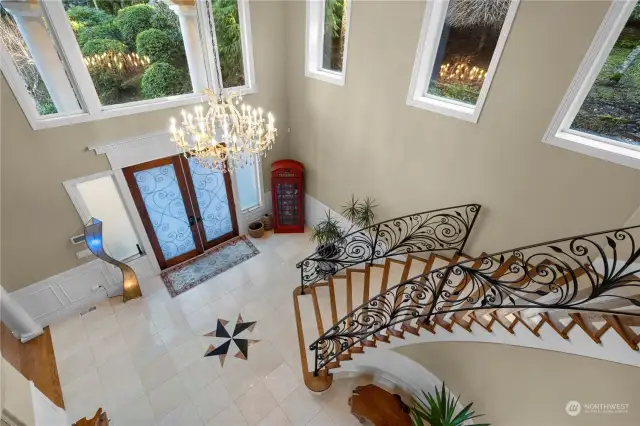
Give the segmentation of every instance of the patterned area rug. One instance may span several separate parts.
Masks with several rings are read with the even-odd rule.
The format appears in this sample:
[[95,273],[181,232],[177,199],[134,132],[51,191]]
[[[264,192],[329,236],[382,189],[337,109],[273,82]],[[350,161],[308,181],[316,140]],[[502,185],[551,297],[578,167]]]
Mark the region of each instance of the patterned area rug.
[[171,296],[174,297],[247,260],[259,254],[259,250],[248,240],[246,236],[239,236],[224,243],[206,252],[201,255],[186,262],[175,266],[162,272],[161,276],[164,283]]

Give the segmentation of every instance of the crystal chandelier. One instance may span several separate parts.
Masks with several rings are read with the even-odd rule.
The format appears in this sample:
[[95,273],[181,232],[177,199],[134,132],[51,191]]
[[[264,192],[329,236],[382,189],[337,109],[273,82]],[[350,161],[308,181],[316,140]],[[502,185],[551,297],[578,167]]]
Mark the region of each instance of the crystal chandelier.
[[[170,130],[171,138],[183,155],[193,157],[202,167],[219,169],[223,172],[235,170],[260,161],[262,156],[266,156],[266,151],[272,148],[277,133],[274,116],[269,112],[264,115],[262,108],[253,108],[242,103],[242,96],[233,91],[224,92],[218,61],[218,55],[214,53],[213,58],[218,95],[209,89],[204,89],[208,99],[208,110],[205,114],[202,105],[196,106],[192,114],[182,110],[182,121],[178,127],[175,118],[171,118]],[[209,27],[214,43],[214,48],[217,53],[217,45],[212,20],[209,18]],[[208,11],[208,17],[213,15]],[[209,9],[209,2],[205,3]]]
[[216,95],[210,89],[205,89],[205,93],[208,97],[209,110],[205,113],[202,105],[196,106],[193,113],[182,112],[182,122],[178,128],[175,118],[171,118],[170,132],[171,138],[184,155],[194,157],[198,163],[207,168],[215,168],[224,172],[228,170],[233,171],[259,161],[273,145],[277,131],[274,116],[269,112],[265,115],[261,108],[254,108],[241,102],[243,98],[232,91],[227,95]]

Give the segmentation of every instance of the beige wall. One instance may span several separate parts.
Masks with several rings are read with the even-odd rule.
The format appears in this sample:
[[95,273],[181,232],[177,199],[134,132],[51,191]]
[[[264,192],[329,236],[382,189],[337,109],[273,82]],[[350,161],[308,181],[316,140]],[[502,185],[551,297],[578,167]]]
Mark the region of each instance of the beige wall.
[[[32,131],[3,76],[0,85],[2,107],[0,127],[1,157],[1,178],[2,276],[2,285],[10,292],[81,264],[74,255],[78,248],[71,245],[68,238],[82,232],[82,223],[62,185],[62,181],[110,169],[105,155],[97,156],[85,148],[89,146],[166,129],[169,117],[178,114],[180,110],[166,110],[46,130]],[[255,65],[258,93],[246,98],[252,103],[274,111],[280,131],[275,148],[271,151],[264,164],[265,185],[269,185],[269,165],[273,160],[288,157],[287,108],[284,69],[284,4],[276,2],[251,2],[251,12]]]
[[419,1],[355,1],[352,5],[346,85],[342,87],[304,77],[305,3],[293,2],[288,5],[288,67],[291,156],[305,163],[307,173],[306,188],[310,194],[337,211],[351,193],[377,198],[381,219],[442,207],[473,202],[482,204],[483,208],[467,252],[506,250],[516,246],[620,226],[632,215],[640,201],[640,171],[540,143],[541,139],[609,6],[609,2],[585,1],[522,1],[478,123],[471,123],[405,105],[425,4]]
[[[272,160],[290,156],[306,163],[308,193],[336,210],[352,192],[377,198],[381,219],[413,212],[468,202],[479,202],[484,206],[468,252],[495,251],[547,239],[622,225],[640,205],[640,172],[543,144],[540,140],[609,5],[594,1],[544,2],[524,0],[521,4],[478,125],[407,106],[405,102],[425,2],[355,1],[352,12],[347,85],[341,87],[304,77],[305,2],[252,1],[251,11],[258,94],[251,96],[251,102],[274,111],[280,132],[276,146],[267,159],[263,172],[268,185],[268,166]],[[107,159],[87,151],[85,147],[165,129],[168,117],[177,111],[163,111],[32,132],[3,77],[1,83],[1,168],[2,284],[9,292],[79,265],[69,238],[81,231],[81,223],[61,184],[66,180],[108,169]]]
[[[504,345],[481,343],[440,342],[409,345],[395,350],[419,363],[446,383],[452,392],[457,395],[461,393],[463,404],[474,403],[473,410],[486,416],[476,419],[477,423],[489,423],[493,426],[600,426],[604,425],[637,426],[640,422],[640,368],[562,353]],[[583,403],[613,403],[630,404],[628,414],[605,414],[583,413],[573,418],[565,413],[566,403],[574,400]]]

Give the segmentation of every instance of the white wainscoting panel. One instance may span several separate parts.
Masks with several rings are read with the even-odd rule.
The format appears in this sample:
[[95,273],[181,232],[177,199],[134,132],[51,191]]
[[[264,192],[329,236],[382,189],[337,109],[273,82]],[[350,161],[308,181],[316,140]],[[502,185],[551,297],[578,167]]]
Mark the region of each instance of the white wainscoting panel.
[[[63,318],[83,311],[89,308],[99,301],[104,300],[109,296],[113,296],[122,293],[122,276],[119,269],[100,260],[94,260],[11,293],[15,301],[19,303],[36,322],[43,327],[51,324]],[[153,270],[146,255],[129,262],[129,264],[135,271],[139,279],[152,275]],[[98,286],[102,286],[96,290],[92,290]]]
[[326,211],[330,211],[332,216],[338,219],[343,229],[347,230],[351,228],[351,222],[349,221],[340,214],[308,194],[305,194],[305,225],[309,227],[313,227],[326,217]]

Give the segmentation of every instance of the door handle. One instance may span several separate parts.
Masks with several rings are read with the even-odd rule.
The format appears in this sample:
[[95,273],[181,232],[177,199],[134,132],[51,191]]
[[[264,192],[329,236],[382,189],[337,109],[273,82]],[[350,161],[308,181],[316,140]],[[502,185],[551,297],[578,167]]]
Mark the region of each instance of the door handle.
[[195,216],[189,216],[188,218],[189,224],[190,226],[194,226],[196,222],[195,218],[193,217]]

